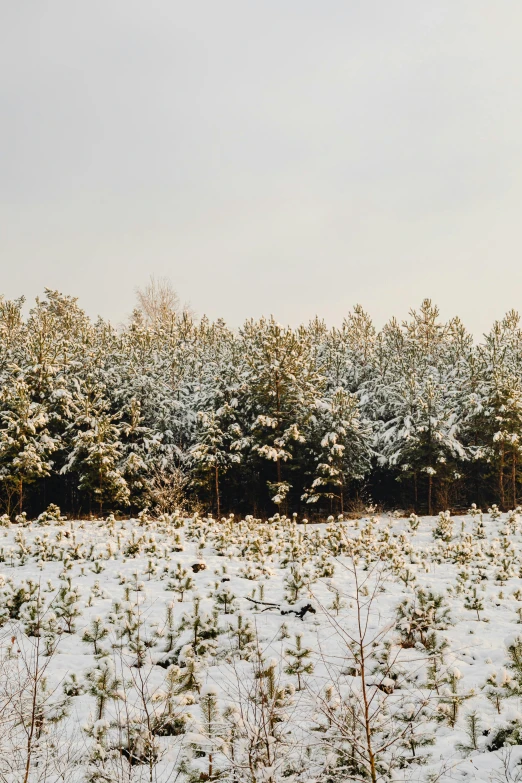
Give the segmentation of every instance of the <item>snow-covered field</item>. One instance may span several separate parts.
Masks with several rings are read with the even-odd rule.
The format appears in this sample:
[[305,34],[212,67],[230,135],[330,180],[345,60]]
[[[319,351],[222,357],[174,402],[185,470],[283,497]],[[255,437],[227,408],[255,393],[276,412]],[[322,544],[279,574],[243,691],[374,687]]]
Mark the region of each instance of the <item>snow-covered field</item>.
[[0,667],[0,780],[27,781],[204,780],[265,781],[432,780],[522,781],[522,584],[521,580],[522,516],[474,511],[467,516],[421,518],[373,517],[311,525],[277,516],[270,521],[164,516],[159,519],[76,521],[42,518],[37,522],[0,527],[0,612],[2,655]]

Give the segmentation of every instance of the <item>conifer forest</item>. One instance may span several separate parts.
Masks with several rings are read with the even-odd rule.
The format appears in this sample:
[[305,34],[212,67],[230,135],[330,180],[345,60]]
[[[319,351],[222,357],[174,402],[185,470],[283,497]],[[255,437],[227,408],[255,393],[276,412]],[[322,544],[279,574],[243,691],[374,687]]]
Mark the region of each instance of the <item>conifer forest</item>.
[[252,513],[257,517],[294,512],[311,518],[353,511],[369,506],[425,513],[496,503],[503,512],[518,505],[522,467],[522,330],[518,314],[510,312],[476,343],[457,317],[444,324],[435,305],[427,300],[402,323],[392,319],[379,331],[361,307],[354,307],[340,327],[330,328],[319,318],[297,328],[284,327],[271,318],[248,321],[239,329],[191,315],[164,296],[142,297],[128,322],[117,328],[105,321],[88,319],[75,298],[48,289],[24,316],[23,301],[0,299],[0,502],[9,518],[19,514],[39,515],[51,502],[75,517],[117,510],[133,512],[172,505],[214,513]]

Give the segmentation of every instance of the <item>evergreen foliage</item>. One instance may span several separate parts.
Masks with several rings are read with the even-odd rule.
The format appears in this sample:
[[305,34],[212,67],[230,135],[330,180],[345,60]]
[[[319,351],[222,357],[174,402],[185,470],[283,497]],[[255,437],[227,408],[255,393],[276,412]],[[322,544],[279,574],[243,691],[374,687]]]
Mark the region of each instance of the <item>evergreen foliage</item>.
[[48,289],[24,317],[22,299],[9,301],[0,296],[0,503],[9,520],[26,512],[34,519],[52,502],[68,514],[83,515],[108,509],[169,513],[192,504],[218,513],[253,511],[257,517],[292,511],[337,514],[371,502],[430,514],[475,501],[484,508],[517,509],[522,475],[522,331],[518,314],[510,311],[476,346],[457,317],[443,323],[436,306],[427,299],[402,324],[393,319],[378,332],[360,306],[353,309],[340,328],[329,328],[319,319],[298,328],[283,327],[272,318],[249,321],[234,332],[222,321],[197,320],[190,312],[142,301],[126,324],[116,329],[101,319],[91,321],[73,298]]

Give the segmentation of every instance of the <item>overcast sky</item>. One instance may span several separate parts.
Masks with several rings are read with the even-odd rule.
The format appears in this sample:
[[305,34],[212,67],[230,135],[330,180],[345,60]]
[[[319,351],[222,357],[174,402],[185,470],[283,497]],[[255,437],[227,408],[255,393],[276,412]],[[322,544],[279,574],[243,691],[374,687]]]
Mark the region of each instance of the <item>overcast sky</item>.
[[196,312],[240,324],[246,317],[272,313],[281,321],[296,324],[317,314],[337,324],[355,303],[361,303],[380,325],[393,314],[401,318],[428,296],[438,303],[445,318],[457,313],[477,336],[510,308],[522,309],[522,2],[516,0],[88,0],[0,0],[0,294],[32,298],[48,286],[77,296],[88,312],[120,321],[132,310],[135,289],[151,275],[167,276]]

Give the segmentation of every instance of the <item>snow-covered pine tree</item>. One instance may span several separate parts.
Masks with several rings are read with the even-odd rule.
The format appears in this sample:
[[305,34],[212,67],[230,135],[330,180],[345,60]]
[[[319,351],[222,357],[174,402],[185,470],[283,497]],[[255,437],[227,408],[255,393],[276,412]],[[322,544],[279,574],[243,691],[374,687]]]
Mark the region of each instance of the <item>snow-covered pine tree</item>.
[[506,510],[508,502],[513,502],[513,508],[517,505],[518,490],[517,486],[520,478],[520,430],[522,423],[522,387],[520,380],[522,369],[522,330],[520,326],[520,316],[514,311],[509,311],[501,321],[496,321],[482,344],[477,347],[468,363],[469,393],[461,402],[465,427],[465,437],[472,460],[473,479],[477,488],[493,477],[494,485],[502,510]]
[[315,473],[310,488],[305,491],[303,498],[309,503],[315,503],[321,498],[325,498],[336,503],[340,512],[344,513],[344,507],[346,487],[350,480],[361,480],[370,470],[372,453],[371,446],[372,434],[368,423],[361,421],[357,398],[339,386],[329,398],[318,402],[313,426],[312,449],[316,463]]
[[196,783],[202,780],[211,781],[220,779],[223,775],[224,770],[222,765],[224,761],[220,753],[224,747],[224,732],[225,728],[222,716],[218,706],[217,691],[213,686],[206,686],[201,690],[199,706],[200,717],[189,736],[192,753],[192,757],[184,759],[181,768],[190,783]]
[[93,384],[89,382],[80,389],[76,405],[78,412],[73,425],[74,429],[72,448],[62,472],[75,472],[79,477],[79,489],[83,490],[98,503],[100,515],[105,503],[127,505],[129,498],[129,490],[120,466],[122,452],[120,414],[111,414],[109,403],[99,384]]
[[287,470],[284,466],[293,461],[306,443],[309,424],[314,413],[316,400],[321,396],[325,378],[316,369],[310,336],[305,329],[297,330],[282,326],[271,318],[247,322],[240,331],[240,339],[246,367],[242,401],[250,431],[243,441],[243,446],[249,447],[250,458],[275,463],[275,470],[271,477],[266,471],[268,485],[273,495],[272,500],[281,509],[291,488],[289,480],[291,465]]
[[201,608],[201,600],[199,596],[194,596],[192,611],[184,613],[180,621],[179,628],[179,632],[185,632],[181,639],[181,646],[189,645],[192,649],[195,658],[205,657],[215,652],[218,633],[216,618],[212,615],[210,615]]
[[200,411],[197,418],[197,424],[195,434],[195,442],[189,452],[189,460],[203,476],[209,477],[214,487],[216,512],[219,520],[221,513],[220,477],[227,472],[233,464],[238,464],[241,460],[240,453],[231,450],[231,446],[236,440],[238,432],[230,406],[223,406],[216,410]]
[[23,376],[18,375],[5,384],[0,392],[0,480],[5,488],[9,512],[12,510],[10,502],[13,492],[17,494],[19,514],[22,513],[24,486],[49,475],[52,467],[51,456],[57,447],[57,440],[51,436],[48,428],[49,416],[44,402],[36,402],[31,399],[30,389]]
[[102,720],[108,702],[121,698],[121,694],[122,682],[117,676],[112,658],[106,656],[99,659],[94,667],[88,670],[85,675],[87,692],[95,698],[96,706],[96,721]]
[[312,650],[302,644],[302,634],[295,634],[295,646],[286,648],[285,655],[290,659],[287,664],[284,670],[286,674],[297,677],[297,690],[300,691],[303,685],[303,679],[304,675],[313,673],[314,667],[313,663],[310,659]]
[[82,641],[93,646],[93,653],[95,657],[107,655],[107,651],[102,648],[100,643],[104,641],[109,636],[109,629],[104,623],[101,617],[98,615],[91,620],[90,626],[86,628],[82,636]]
[[318,368],[325,377],[327,392],[331,393],[340,387],[351,393],[358,393],[373,375],[373,355],[376,337],[376,330],[369,316],[360,305],[356,305],[339,328],[333,327],[329,331],[323,321],[315,318],[309,326]]
[[471,339],[457,318],[446,324],[439,323],[439,310],[428,300],[424,300],[419,311],[411,311],[411,320],[404,323],[402,327],[393,319],[384,328],[379,338],[376,350],[377,371],[366,389],[370,399],[366,406],[373,410],[373,416],[382,422],[377,429],[376,448],[380,455],[380,464],[399,469],[398,479],[412,478],[414,487],[414,504],[418,509],[420,477],[427,476],[427,511],[432,514],[434,480],[441,492],[446,481],[456,480],[456,460],[466,460],[466,451],[459,438],[460,412],[457,403],[460,375],[471,345]]

